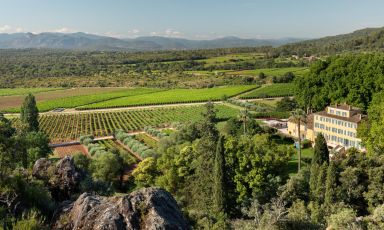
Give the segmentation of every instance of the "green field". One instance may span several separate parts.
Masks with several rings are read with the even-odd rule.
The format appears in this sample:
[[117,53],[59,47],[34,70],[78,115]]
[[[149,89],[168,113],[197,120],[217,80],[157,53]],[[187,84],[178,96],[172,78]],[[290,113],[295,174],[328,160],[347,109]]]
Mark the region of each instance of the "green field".
[[224,95],[228,96],[234,96],[246,91],[249,91],[257,86],[251,85],[242,85],[240,86],[232,86],[212,88],[198,89],[176,89],[147,94],[140,95],[127,97],[123,97],[98,103],[91,104],[84,106],[79,107],[79,109],[94,109],[103,108],[126,107],[130,106],[151,105],[166,104],[177,103],[181,103],[202,102],[210,100],[220,100]]
[[[161,89],[147,88],[129,88],[125,89],[111,92],[101,93],[87,95],[83,95],[67,97],[59,98],[36,103],[37,104],[39,111],[42,112],[48,111],[57,108],[74,108],[80,106],[89,104],[108,100],[113,99],[138,95],[147,94],[161,91]],[[6,112],[19,112],[21,108],[17,107],[15,108],[5,109]]]
[[[92,135],[96,137],[112,135],[115,130],[121,129],[126,132],[130,132],[142,130],[145,126],[160,127],[168,126],[175,122],[187,122],[200,120],[202,117],[202,112],[206,110],[203,105],[193,106],[178,106],[163,108],[144,109],[101,112],[88,112],[65,114],[59,114],[41,115],[39,119],[40,129],[48,135],[52,143],[58,143],[78,140],[80,136],[87,135]],[[215,108],[218,110],[217,115],[219,119],[227,119],[238,115],[239,110],[223,105],[215,105]],[[19,122],[18,118],[13,118],[13,122]]]
[[4,89],[0,89],[0,96],[6,96],[21,95],[25,95],[29,93],[37,93],[51,91],[63,89],[64,88],[2,88]]
[[276,84],[267,85],[263,86],[240,96],[241,99],[262,98],[278,97],[291,96],[294,94],[294,84],[292,83],[274,83]]
[[259,69],[251,70],[231,71],[227,71],[226,74],[237,75],[246,75],[257,76],[261,73],[263,73],[267,76],[282,76],[288,72],[292,72],[293,73],[297,76],[301,76],[310,70],[306,67],[288,67],[286,68],[275,68]]

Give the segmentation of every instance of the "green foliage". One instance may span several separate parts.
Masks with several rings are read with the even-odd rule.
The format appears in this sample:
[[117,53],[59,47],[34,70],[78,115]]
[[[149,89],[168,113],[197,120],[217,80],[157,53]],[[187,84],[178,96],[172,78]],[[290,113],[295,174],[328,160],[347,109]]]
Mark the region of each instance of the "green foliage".
[[156,160],[152,157],[148,157],[142,161],[138,164],[136,169],[133,171],[132,175],[133,175],[135,179],[135,183],[137,187],[146,187],[153,186],[155,183],[155,179],[158,173],[157,174],[156,164]]
[[218,212],[216,213],[225,212],[226,206],[226,192],[227,194],[226,187],[225,173],[226,171],[225,167],[224,144],[224,137],[222,136],[218,139],[215,158],[214,167],[214,185],[213,192],[215,211]]
[[287,112],[295,110],[297,107],[298,106],[296,101],[293,97],[292,99],[288,97],[284,97],[284,98],[276,103],[276,111],[285,111]]
[[306,109],[308,108],[317,111],[323,110],[325,106],[334,103],[340,103],[344,102],[366,110],[372,99],[373,93],[380,92],[383,88],[383,74],[382,70],[384,61],[384,56],[380,54],[351,54],[331,57],[324,61],[319,61],[311,65],[309,74],[301,78],[296,78],[295,82],[295,97],[301,107]]
[[328,226],[336,230],[347,229],[356,230],[361,229],[360,222],[359,224],[356,220],[356,213],[353,209],[345,208],[338,212],[338,213],[330,215],[328,219]]
[[326,181],[325,189],[324,202],[324,206],[329,209],[335,202],[337,199],[337,193],[336,189],[338,180],[337,169],[336,163],[332,161],[329,165],[327,170]]
[[39,129],[39,122],[38,120],[39,112],[37,108],[35,98],[32,94],[28,94],[28,95],[25,99],[21,108],[20,119],[23,123],[27,125],[27,130],[30,131],[38,131]]
[[77,153],[73,154],[73,158],[76,166],[87,171],[89,170],[90,161],[91,161],[87,156],[80,152],[81,153]]
[[90,169],[92,173],[92,177],[97,180],[100,180],[105,182],[109,182],[115,180],[118,176],[121,170],[122,164],[122,163],[116,155],[112,153],[106,152],[107,153],[103,153],[95,154],[92,160],[90,165]]
[[329,163],[329,152],[326,141],[324,137],[320,132],[317,136],[315,141],[314,154],[312,158],[312,164],[316,164],[321,165],[325,162]]
[[37,212],[29,212],[31,213],[24,214],[22,218],[18,220],[14,223],[12,224],[12,228],[16,230],[46,230],[50,229],[44,223],[44,222],[38,214]]

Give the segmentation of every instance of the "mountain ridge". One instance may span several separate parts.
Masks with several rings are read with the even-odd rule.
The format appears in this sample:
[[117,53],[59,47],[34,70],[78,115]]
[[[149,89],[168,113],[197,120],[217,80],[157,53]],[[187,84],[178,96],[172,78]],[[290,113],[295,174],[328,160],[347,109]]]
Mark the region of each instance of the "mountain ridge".
[[28,32],[24,33],[16,33],[10,34],[4,33],[0,33],[0,49],[13,49],[40,48],[78,50],[122,50],[129,51],[172,50],[206,49],[215,48],[255,47],[262,46],[278,46],[292,42],[303,40],[298,38],[266,39],[248,39],[231,36],[209,40],[194,40],[182,38],[177,38],[154,36],[147,36],[135,38],[125,38],[123,39],[99,35],[84,33],[85,32],[67,33],[45,32],[37,34]]

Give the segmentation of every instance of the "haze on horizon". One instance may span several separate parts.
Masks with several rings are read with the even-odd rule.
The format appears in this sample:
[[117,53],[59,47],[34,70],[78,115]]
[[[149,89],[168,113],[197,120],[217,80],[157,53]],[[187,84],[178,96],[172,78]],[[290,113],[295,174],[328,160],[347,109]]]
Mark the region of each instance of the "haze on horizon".
[[297,0],[290,1],[282,0],[239,0],[235,1],[227,0],[143,0],[139,1],[129,0],[83,0],[79,1],[71,0],[62,1],[42,0],[0,0],[0,33],[31,32],[37,33],[44,32],[83,32],[122,38],[127,37],[152,36],[178,37],[192,39],[212,39],[227,36],[235,36],[245,38],[282,38],[286,37],[307,38],[314,38],[351,32],[355,30],[370,27],[384,27],[384,15],[381,11],[384,7],[384,2],[379,0],[369,0],[365,1],[353,0],[329,0],[319,1]]

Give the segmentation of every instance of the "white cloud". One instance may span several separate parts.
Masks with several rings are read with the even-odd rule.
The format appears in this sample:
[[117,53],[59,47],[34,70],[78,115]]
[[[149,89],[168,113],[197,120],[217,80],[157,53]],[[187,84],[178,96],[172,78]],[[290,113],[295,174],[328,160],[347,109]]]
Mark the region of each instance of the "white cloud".
[[2,25],[4,26],[0,26],[0,33],[11,33],[22,32],[23,30],[23,28],[19,27],[15,27],[8,25]]
[[151,32],[150,34],[151,36],[155,36],[172,37],[182,37],[183,35],[183,33],[179,31],[172,29],[169,28],[164,31],[160,32]]
[[61,28],[52,30],[52,32],[63,33],[71,33],[76,32],[75,30],[67,27],[65,27]]

